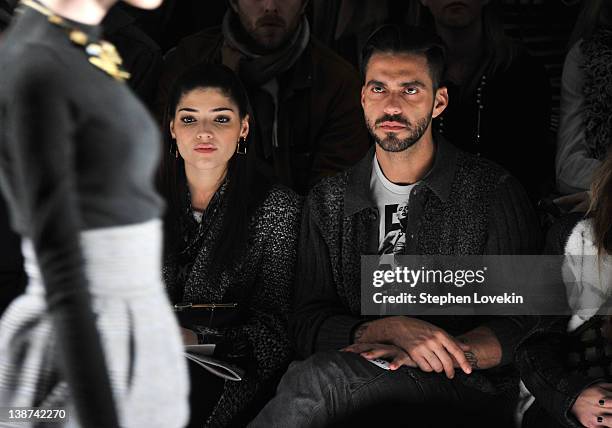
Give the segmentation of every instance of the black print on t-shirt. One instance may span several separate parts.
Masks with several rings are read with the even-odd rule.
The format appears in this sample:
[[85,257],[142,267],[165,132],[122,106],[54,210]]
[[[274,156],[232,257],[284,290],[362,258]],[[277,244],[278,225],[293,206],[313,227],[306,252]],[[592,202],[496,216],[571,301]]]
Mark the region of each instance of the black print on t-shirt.
[[392,253],[397,254],[403,254],[405,246],[405,236],[407,211],[408,203],[403,203],[401,204],[394,204],[386,205],[384,214],[385,224],[385,233],[384,238],[379,247],[379,254],[388,254]]

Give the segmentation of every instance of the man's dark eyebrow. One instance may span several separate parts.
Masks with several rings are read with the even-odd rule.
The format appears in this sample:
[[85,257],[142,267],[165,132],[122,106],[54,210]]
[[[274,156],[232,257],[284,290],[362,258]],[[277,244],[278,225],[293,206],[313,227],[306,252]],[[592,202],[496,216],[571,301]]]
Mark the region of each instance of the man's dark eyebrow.
[[412,86],[416,86],[422,88],[426,88],[426,85],[422,82],[418,80],[411,80],[413,81],[409,81],[401,83],[402,88],[403,87]]
[[376,80],[369,80],[366,84],[366,86],[374,85],[383,87],[387,86],[384,83]]
[[[410,80],[412,81],[407,81],[400,84],[402,87],[415,86],[422,88],[426,88],[426,86],[422,81],[418,80]],[[374,85],[377,86],[386,87],[386,84],[377,80],[371,80],[367,82],[366,86]]]

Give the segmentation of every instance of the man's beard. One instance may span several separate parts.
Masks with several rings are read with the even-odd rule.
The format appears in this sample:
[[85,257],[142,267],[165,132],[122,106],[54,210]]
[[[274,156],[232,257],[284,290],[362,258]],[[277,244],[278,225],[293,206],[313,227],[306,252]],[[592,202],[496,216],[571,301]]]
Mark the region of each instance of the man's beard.
[[[428,116],[417,120],[416,124],[413,125],[410,121],[401,115],[385,115],[380,118],[373,124],[366,118],[366,124],[370,133],[378,145],[384,150],[388,152],[400,152],[405,150],[415,144],[424,134],[432,119],[431,112]],[[384,138],[379,138],[375,132],[376,125],[388,121],[398,122],[405,125],[410,133],[405,139],[399,139],[396,132],[388,132]]]
[[[284,20],[278,17],[270,16],[265,16],[257,21],[250,35],[260,49],[270,52],[278,49],[284,45],[290,37],[291,35]],[[265,23],[276,26],[267,29],[265,29]]]
[[[257,20],[253,28],[248,32],[249,36],[256,45],[260,51],[270,53],[285,48],[290,42],[298,28],[301,21],[301,15],[296,18],[294,22],[289,23],[277,16],[271,15],[267,15]],[[261,28],[266,25],[264,24],[275,25],[275,30],[271,29],[267,30],[276,33],[273,38]]]

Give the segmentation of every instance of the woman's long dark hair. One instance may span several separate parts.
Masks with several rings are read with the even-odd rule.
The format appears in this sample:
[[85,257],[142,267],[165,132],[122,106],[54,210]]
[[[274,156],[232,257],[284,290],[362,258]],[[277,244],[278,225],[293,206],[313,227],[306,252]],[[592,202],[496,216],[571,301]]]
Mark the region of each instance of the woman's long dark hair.
[[596,173],[591,186],[591,203],[589,211],[592,217],[594,240],[598,250],[598,254],[601,256],[605,253],[612,255],[612,150],[609,150],[606,158]]
[[[202,63],[185,71],[174,83],[164,111],[163,128],[164,141],[162,159],[158,179],[159,192],[166,198],[167,208],[164,225],[165,235],[164,243],[166,256],[181,250],[182,240],[179,229],[180,217],[185,214],[188,189],[183,159],[176,155],[178,148],[169,131],[170,123],[173,120],[178,103],[183,95],[195,89],[212,88],[219,90],[236,104],[240,121],[248,115],[252,118],[247,92],[235,73],[225,65]],[[253,130],[252,125],[246,141],[247,154],[236,154],[230,159],[227,173],[228,183],[222,201],[224,214],[220,240],[215,243],[213,263],[218,266],[235,261],[246,240],[250,216],[263,197],[268,187],[266,180],[257,175],[254,163]]]

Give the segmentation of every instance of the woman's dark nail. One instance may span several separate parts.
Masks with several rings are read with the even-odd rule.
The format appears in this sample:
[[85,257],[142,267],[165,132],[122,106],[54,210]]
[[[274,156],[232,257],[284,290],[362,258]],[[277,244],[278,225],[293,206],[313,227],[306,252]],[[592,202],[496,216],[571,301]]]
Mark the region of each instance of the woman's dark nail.
[[599,416],[597,418],[597,422],[599,423],[603,422],[603,417]]
[[599,405],[603,406],[605,403],[606,402],[602,399],[599,400]]

